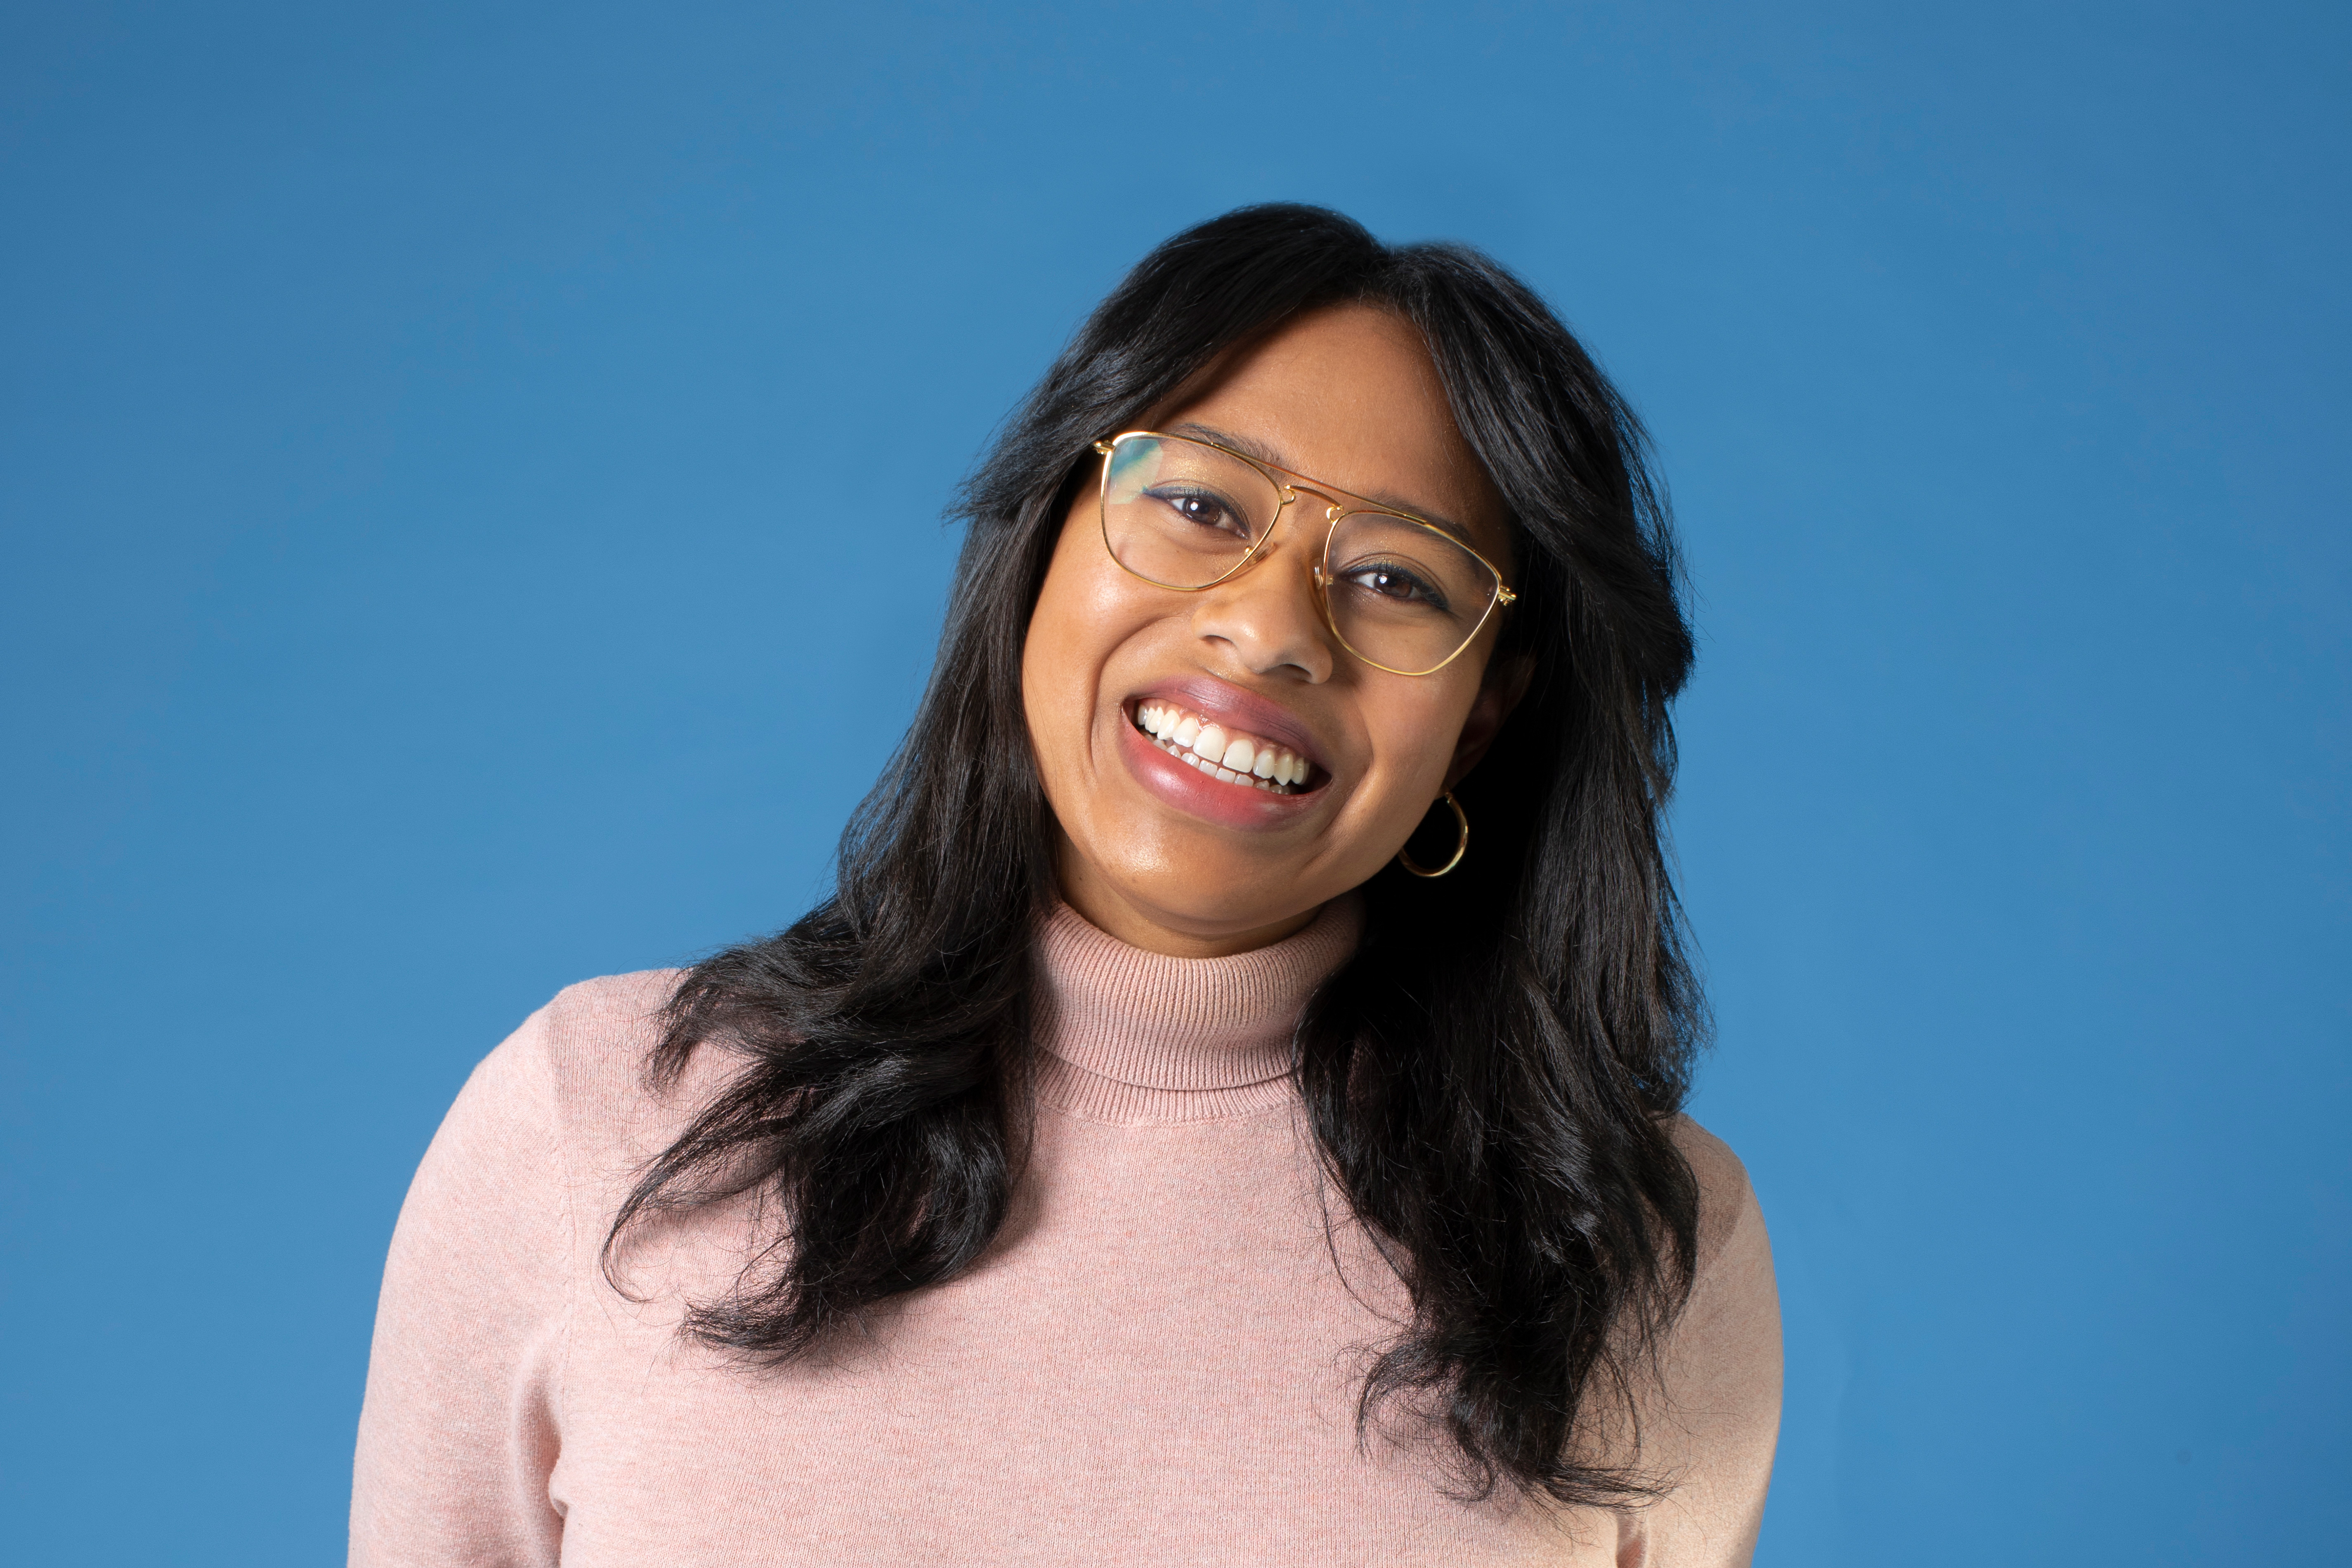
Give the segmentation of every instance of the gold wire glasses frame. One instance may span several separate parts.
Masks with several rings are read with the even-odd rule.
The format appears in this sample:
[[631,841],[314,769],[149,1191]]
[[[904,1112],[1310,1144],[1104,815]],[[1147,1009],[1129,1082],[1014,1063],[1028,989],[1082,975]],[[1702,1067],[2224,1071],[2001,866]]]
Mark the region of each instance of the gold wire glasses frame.
[[[1105,458],[1097,496],[1102,536],[1114,563],[1141,580],[1178,592],[1199,593],[1232,579],[1256,560],[1278,526],[1281,515],[1303,489],[1325,500],[1326,532],[1320,555],[1312,572],[1319,614],[1335,638],[1359,660],[1385,672],[1414,677],[1436,673],[1465,651],[1498,605],[1509,606],[1517,597],[1493,563],[1445,529],[1424,518],[1391,507],[1348,507],[1339,498],[1351,493],[1198,436],[1174,436],[1138,429],[1092,443],[1093,450]],[[1124,561],[1112,537],[1110,490],[1114,452],[1120,444],[1134,440],[1179,442],[1216,451],[1257,471],[1276,496],[1276,512],[1230,567],[1205,584],[1165,583]],[[1330,549],[1341,522],[1352,517],[1380,517],[1403,521],[1476,562],[1492,581],[1493,588],[1477,620],[1445,658],[1423,669],[1406,669],[1373,659],[1354,645],[1341,627],[1331,600]],[[1286,484],[1277,474],[1298,482]]]

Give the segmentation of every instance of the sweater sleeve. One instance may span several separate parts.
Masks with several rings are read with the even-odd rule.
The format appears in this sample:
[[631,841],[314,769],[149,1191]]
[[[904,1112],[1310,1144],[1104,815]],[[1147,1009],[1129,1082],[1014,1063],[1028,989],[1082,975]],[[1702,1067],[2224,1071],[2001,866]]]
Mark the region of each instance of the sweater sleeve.
[[559,1451],[557,1397],[566,1327],[564,1279],[572,1227],[558,1130],[547,1014],[543,1009],[478,1066],[434,1138],[406,1196],[391,1245],[377,1314],[355,1459],[350,1551],[352,1568],[393,1568],[394,1564],[553,1565],[559,1559],[563,1521],[550,1500],[549,1479]]
[[1780,1312],[1770,1247],[1760,1209],[1741,1162],[1719,1141],[1685,1118],[1676,1137],[1700,1181],[1703,1194],[1700,1247],[1692,1293],[1665,1345],[1664,1400],[1645,1415],[1642,1438],[1644,1466],[1671,1482],[1672,1490],[1654,1505],[1624,1519],[1617,1556],[1618,1568],[1746,1568],[1757,1545],[1778,1434],[1782,1370]]

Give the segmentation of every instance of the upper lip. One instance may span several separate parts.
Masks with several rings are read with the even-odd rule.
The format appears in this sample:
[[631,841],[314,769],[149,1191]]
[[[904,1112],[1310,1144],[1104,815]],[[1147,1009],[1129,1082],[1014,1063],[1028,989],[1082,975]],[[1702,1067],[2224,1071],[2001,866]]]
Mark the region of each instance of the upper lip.
[[1276,702],[1209,676],[1196,676],[1155,684],[1135,694],[1126,706],[1131,717],[1138,704],[1155,700],[1171,701],[1221,725],[1286,746],[1326,775],[1331,772],[1306,723]]

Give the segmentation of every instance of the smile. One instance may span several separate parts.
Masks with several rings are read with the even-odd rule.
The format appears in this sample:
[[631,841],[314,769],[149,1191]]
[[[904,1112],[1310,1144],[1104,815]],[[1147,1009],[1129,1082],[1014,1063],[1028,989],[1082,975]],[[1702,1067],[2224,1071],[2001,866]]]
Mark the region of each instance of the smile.
[[1161,749],[1218,782],[1282,795],[1298,795],[1312,770],[1310,763],[1287,748],[1212,722],[1172,703],[1150,699],[1137,706],[1133,725]]

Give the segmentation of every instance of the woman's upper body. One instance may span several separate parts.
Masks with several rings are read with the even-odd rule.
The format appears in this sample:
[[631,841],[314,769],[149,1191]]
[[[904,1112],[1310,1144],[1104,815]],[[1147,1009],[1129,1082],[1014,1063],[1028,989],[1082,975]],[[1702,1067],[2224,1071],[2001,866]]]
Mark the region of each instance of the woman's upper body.
[[764,1232],[743,1204],[681,1215],[638,1237],[619,1264],[627,1296],[608,1284],[599,1258],[607,1227],[640,1163],[667,1145],[727,1064],[712,1058],[665,1096],[648,1091],[642,1068],[677,975],[653,972],[567,989],[482,1063],[434,1142],[402,1215],[387,1272],[359,1446],[351,1560],[356,1564],[1090,1563],[1743,1563],[1753,1545],[1770,1467],[1780,1387],[1777,1311],[1764,1226],[1738,1160],[1687,1119],[1675,1134],[1702,1182],[1700,1243],[1693,1293],[1664,1352],[1662,1392],[1644,1405],[1643,1465],[1682,1484],[1647,1510],[1550,1510],[1504,1486],[1478,1502],[1451,1497],[1442,1452],[1392,1429],[1360,1436],[1353,1416],[1366,1359],[1408,1312],[1395,1279],[1353,1225],[1325,1226],[1338,1197],[1321,1173],[1288,1071],[1290,1034],[1308,993],[1353,947],[1358,911],[1344,901],[1286,941],[1232,957],[1184,961],[1135,950],[1059,908],[1041,932],[1038,1119],[1019,1206],[982,1263],[952,1283],[910,1296],[812,1360],[751,1368],[678,1336],[683,1301],[729,1287]]
[[1012,421],[965,491],[966,535],[935,670],[905,743],[844,835],[834,891],[788,930],[674,974],[570,992],[489,1059],[429,1154],[395,1240],[371,1374],[353,1527],[362,1561],[1579,1561],[1739,1562],[1756,1528],[1777,1411],[1777,1324],[1765,1237],[1736,1160],[1680,1116],[1703,1024],[1659,826],[1675,763],[1669,709],[1693,659],[1670,527],[1626,405],[1540,299],[1489,260],[1454,247],[1387,247],[1335,213],[1276,206],[1233,213],[1167,241],[1106,299]]

